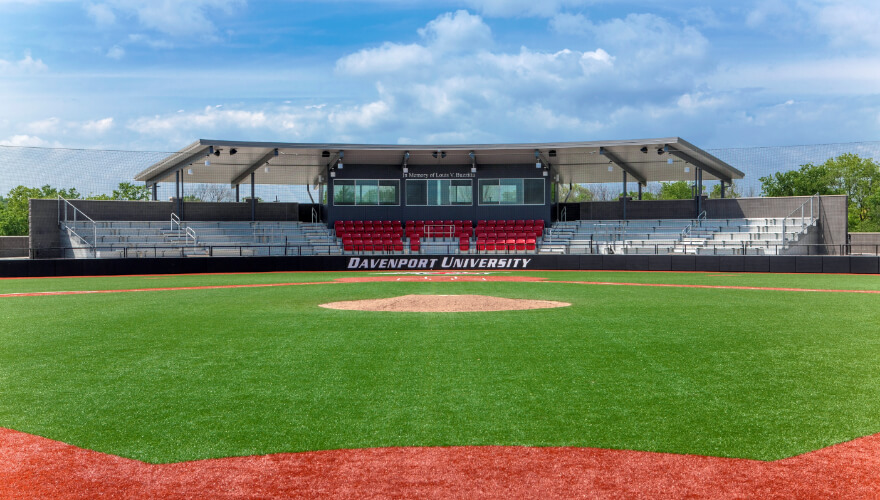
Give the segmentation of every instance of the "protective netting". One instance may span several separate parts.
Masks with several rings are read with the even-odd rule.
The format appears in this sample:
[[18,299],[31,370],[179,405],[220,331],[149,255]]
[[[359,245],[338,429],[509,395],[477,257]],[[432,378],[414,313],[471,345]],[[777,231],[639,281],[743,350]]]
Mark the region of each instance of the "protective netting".
[[[75,149],[0,146],[0,197],[5,197],[16,185],[37,188],[47,185],[57,189],[74,190],[81,197],[111,197],[121,183],[142,184],[134,181],[135,175],[162,160],[178,154],[173,152]],[[760,178],[778,172],[796,169],[807,163],[818,164],[847,153],[880,160],[880,142],[868,142],[772,147],[710,149],[706,151],[744,173],[745,177],[734,182],[733,191],[741,197],[762,197]],[[271,164],[256,170],[254,194],[261,201],[299,202],[304,203],[320,202],[322,192],[315,183],[327,181],[293,168],[282,171],[279,184],[278,170],[270,172]],[[190,182],[185,168],[181,173],[184,198],[188,200],[217,201],[235,201],[236,193],[230,182],[229,172],[218,169],[214,178],[199,177],[200,182]],[[575,183],[582,183],[592,191],[592,199],[617,199],[621,191],[620,183],[611,180],[620,178],[617,167],[609,166],[606,178],[596,181],[584,177],[573,179]],[[648,178],[657,178],[661,170],[673,168],[673,163],[657,162],[648,165],[640,154],[624,159],[637,167],[642,163]],[[167,200],[176,194],[173,175],[158,184],[157,199]],[[250,176],[240,182],[239,200],[251,197]],[[649,182],[643,192],[659,195],[663,185],[659,182]],[[258,159],[240,152],[236,159],[243,166]],[[703,182],[708,195],[719,184],[707,176]],[[261,176],[267,177],[273,175],[273,184],[260,184]],[[637,190],[637,183],[630,177],[629,191]],[[691,170],[687,166],[676,163],[684,175]],[[584,162],[592,161],[597,156],[584,156]]]

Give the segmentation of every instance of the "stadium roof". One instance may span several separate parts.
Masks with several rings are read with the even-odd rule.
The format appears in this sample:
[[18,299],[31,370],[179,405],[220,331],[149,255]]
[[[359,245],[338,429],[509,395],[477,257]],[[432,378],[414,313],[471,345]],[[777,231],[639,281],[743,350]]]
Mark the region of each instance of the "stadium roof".
[[185,170],[187,183],[249,184],[252,171],[257,184],[312,185],[320,183],[319,176],[325,177],[328,165],[337,163],[342,155],[344,165],[402,165],[407,152],[406,164],[415,173],[420,168],[444,165],[471,165],[471,151],[477,165],[536,164],[536,152],[541,162],[564,183],[604,183],[621,181],[623,170],[628,173],[631,181],[640,182],[694,180],[694,166],[703,168],[703,180],[723,180],[727,182],[745,177],[742,172],[679,137],[653,139],[610,141],[510,144],[404,145],[319,144],[227,141],[201,139],[139,173],[135,178],[150,185],[174,180],[175,172]]

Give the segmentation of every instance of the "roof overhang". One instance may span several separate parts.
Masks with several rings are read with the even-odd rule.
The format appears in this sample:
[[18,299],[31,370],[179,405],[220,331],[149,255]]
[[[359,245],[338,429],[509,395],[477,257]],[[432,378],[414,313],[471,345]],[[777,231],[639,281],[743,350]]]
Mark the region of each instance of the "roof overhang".
[[682,139],[674,137],[654,139],[610,141],[509,144],[407,145],[324,144],[225,141],[201,139],[143,171],[134,178],[149,185],[174,180],[176,172],[183,172],[185,182],[235,184],[250,182],[252,172],[256,184],[313,185],[322,181],[329,165],[338,161],[341,153],[344,167],[363,165],[403,165],[405,152],[410,154],[406,162],[409,168],[448,165],[468,165],[472,163],[471,151],[478,165],[516,165],[536,163],[536,151],[542,163],[563,183],[603,183],[620,181],[625,170],[636,182],[694,180],[695,167],[702,168],[704,180],[723,180],[728,182],[745,177],[742,172]]

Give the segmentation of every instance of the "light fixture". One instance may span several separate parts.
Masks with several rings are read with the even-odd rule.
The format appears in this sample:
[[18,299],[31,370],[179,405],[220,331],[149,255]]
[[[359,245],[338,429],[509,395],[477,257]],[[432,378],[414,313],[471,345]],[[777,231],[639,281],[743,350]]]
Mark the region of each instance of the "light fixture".
[[339,169],[343,169],[343,162],[344,152],[340,150],[338,154],[339,156],[337,163],[337,168]]
[[664,148],[660,147],[657,148],[657,153],[658,155],[662,155],[664,152]]
[[229,151],[229,155],[235,155],[237,153],[237,149],[233,148],[232,147]]
[[535,152],[534,152],[536,160],[535,167],[539,169],[542,168],[542,163],[540,158],[540,154],[539,150],[535,150]]
[[407,174],[409,170],[408,169],[407,163],[410,156],[410,154],[407,150],[404,154],[403,161],[403,169],[402,169],[404,174]]
[[674,159],[672,158],[668,158],[667,160],[667,164],[671,164],[670,165],[674,163]]
[[[191,168],[189,168],[187,172],[188,175],[193,175],[193,169]],[[206,164],[209,164],[209,162],[206,162]]]
[[548,177],[549,173],[548,170],[544,169],[542,173],[544,177]]
[[470,172],[475,174],[477,171],[476,161],[475,157],[475,153],[471,150],[468,154],[471,160],[471,168]]
[[[205,166],[210,166],[211,164],[210,160],[205,160]],[[190,170],[191,172],[191,169]]]
[[556,150],[550,150],[548,153],[549,157],[551,157],[552,158],[557,156]]
[[334,171],[330,171],[330,174],[329,174],[331,178],[335,178],[336,176],[336,172]]
[[611,172],[613,171],[613,166],[611,165],[608,166],[608,171]]
[[686,167],[685,165],[684,170],[685,173],[689,173],[690,171],[690,169],[687,165]]
[[270,169],[268,165],[264,167],[264,171],[265,173],[269,173],[270,171]]
[[219,157],[220,155],[220,151],[222,150],[218,149],[213,152],[213,155]]

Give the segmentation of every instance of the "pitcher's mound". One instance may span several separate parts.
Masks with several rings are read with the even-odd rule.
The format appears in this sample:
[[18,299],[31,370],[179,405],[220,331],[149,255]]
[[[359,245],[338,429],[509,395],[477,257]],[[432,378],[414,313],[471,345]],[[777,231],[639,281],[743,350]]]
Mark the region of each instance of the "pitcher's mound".
[[478,295],[407,295],[391,298],[334,302],[319,305],[325,308],[344,310],[400,312],[479,312],[555,308],[570,306],[571,304],[563,302],[539,300],[515,299]]

